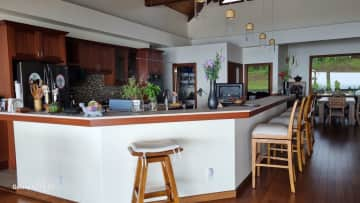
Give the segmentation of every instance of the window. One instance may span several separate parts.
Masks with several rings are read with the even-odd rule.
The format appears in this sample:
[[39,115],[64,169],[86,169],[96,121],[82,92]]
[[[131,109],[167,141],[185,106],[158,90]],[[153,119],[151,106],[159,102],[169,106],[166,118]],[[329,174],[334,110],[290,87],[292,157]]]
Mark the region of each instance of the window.
[[346,90],[356,90],[360,89],[360,54],[351,54],[347,55],[321,56],[311,56],[311,69],[312,91],[315,92],[334,91],[335,89]]
[[257,94],[255,95],[262,94],[264,95],[262,96],[266,96],[270,95],[271,91],[271,80],[272,64],[247,64],[246,66],[247,80],[247,89],[248,95]]

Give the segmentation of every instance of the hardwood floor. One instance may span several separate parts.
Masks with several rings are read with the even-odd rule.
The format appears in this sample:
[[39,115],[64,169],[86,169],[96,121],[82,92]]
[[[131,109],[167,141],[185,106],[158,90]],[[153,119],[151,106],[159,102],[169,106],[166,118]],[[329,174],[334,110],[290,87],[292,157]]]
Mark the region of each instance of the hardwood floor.
[[[298,173],[296,185],[296,195],[290,193],[288,174],[287,170],[275,169],[263,169],[261,175],[257,180],[257,190],[251,189],[251,183],[246,185],[241,191],[238,198],[210,202],[214,203],[309,203],[356,203],[360,202],[360,127],[345,127],[337,126],[335,127],[318,127],[315,132],[316,140],[312,157],[308,161],[303,174]],[[0,203],[36,203],[53,202],[51,201],[41,201],[28,198],[11,193],[6,192],[0,189]]]
[[313,155],[308,161],[303,174],[298,173],[296,185],[296,194],[291,194],[289,186],[288,173],[286,170],[276,169],[263,169],[261,175],[257,180],[257,190],[251,189],[251,183],[245,186],[237,199],[232,199],[210,202],[213,203],[292,203],[360,203],[360,127],[345,127],[337,126],[335,127],[318,127],[315,131],[316,141]]

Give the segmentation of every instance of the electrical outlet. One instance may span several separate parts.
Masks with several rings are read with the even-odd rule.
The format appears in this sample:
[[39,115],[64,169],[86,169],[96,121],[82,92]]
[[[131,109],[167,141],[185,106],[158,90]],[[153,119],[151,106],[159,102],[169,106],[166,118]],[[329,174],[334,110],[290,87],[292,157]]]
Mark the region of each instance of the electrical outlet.
[[208,180],[212,180],[213,179],[215,174],[213,173],[215,173],[214,168],[208,168],[207,171],[207,178]]
[[58,178],[60,186],[61,185],[63,184],[63,176],[59,176]]

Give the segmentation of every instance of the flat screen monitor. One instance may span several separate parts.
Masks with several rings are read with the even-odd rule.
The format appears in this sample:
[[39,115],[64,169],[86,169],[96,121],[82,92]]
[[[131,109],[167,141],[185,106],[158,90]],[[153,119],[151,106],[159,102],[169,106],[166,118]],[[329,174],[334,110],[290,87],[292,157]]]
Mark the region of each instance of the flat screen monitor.
[[235,99],[241,99],[239,98],[243,97],[243,83],[218,83],[216,86],[217,95],[218,99],[226,100]]

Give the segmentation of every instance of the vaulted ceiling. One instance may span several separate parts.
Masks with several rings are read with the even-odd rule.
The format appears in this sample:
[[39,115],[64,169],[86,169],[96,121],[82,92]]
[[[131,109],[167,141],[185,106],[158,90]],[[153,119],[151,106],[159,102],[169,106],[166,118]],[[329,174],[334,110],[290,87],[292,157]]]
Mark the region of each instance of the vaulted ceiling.
[[[189,21],[194,17],[195,13],[195,2],[197,0],[145,0],[145,4],[147,7],[160,6],[166,6],[187,16]],[[220,0],[204,0],[204,3],[201,3],[197,3],[197,12],[200,12],[202,9],[205,3],[209,3],[213,1],[213,2],[217,2]]]

